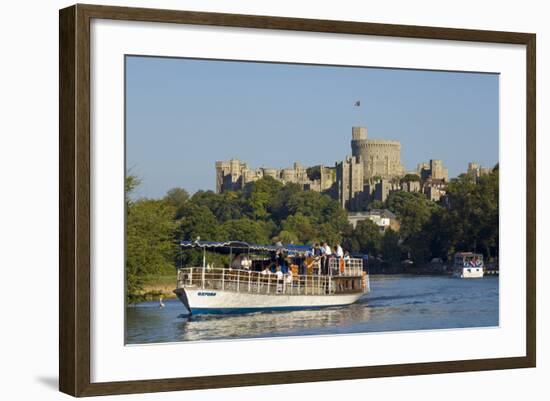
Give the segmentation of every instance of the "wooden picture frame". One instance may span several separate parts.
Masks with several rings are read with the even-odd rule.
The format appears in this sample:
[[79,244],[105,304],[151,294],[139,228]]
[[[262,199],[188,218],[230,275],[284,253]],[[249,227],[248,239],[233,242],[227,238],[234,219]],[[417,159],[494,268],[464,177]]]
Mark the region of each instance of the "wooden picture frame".
[[[536,39],[535,34],[338,21],[133,8],[87,5],[75,5],[59,11],[60,36],[59,115],[60,133],[59,214],[60,218],[59,345],[59,387],[62,392],[75,396],[84,396],[196,389],[353,379],[533,367],[536,362],[536,277],[535,269],[536,219],[535,82],[535,57]],[[93,18],[102,19],[199,25],[383,36],[525,45],[526,49],[527,93],[527,116],[526,123],[527,159],[526,272],[526,355],[522,357],[483,359],[359,367],[334,368],[303,371],[263,372],[214,376],[92,383],[90,379],[91,345],[90,321],[90,116],[90,22]]]

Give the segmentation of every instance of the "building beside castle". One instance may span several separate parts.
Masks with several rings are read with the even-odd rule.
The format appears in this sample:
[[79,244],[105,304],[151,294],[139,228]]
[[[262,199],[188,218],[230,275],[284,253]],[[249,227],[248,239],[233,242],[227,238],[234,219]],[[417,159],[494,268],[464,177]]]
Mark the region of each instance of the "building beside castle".
[[365,191],[364,169],[364,165],[361,159],[354,156],[348,156],[344,161],[336,162],[336,196],[343,208],[350,210],[358,210],[368,199],[368,195]]
[[442,180],[448,183],[449,179],[448,174],[448,169],[443,166],[442,160],[435,160],[433,159],[428,162],[420,163],[417,166],[417,172],[420,177],[423,181],[432,180]]
[[481,166],[478,164],[474,162],[469,162],[467,168],[467,174],[470,175],[476,179],[476,180],[480,178],[481,176],[490,174],[492,170],[491,168]]
[[348,222],[353,226],[351,227],[356,228],[358,222],[366,220],[370,220],[377,225],[381,233],[383,233],[389,229],[391,229],[394,231],[399,231],[400,227],[400,223],[395,214],[390,211],[386,209],[372,209],[372,210],[360,212],[348,212]]
[[400,180],[406,173],[401,161],[401,145],[399,141],[375,139],[368,139],[366,127],[352,127],[351,154],[341,161],[337,161],[333,168],[321,165],[307,168],[296,162],[289,168],[250,168],[248,164],[237,159],[216,162],[216,189],[217,193],[244,189],[247,184],[269,176],[283,183],[295,183],[303,189],[326,193],[338,200],[342,207],[350,211],[365,211],[370,202],[376,200],[384,202],[393,191],[421,192],[431,199],[438,200],[444,193],[444,188],[448,180],[448,171],[441,160],[431,160],[427,163],[420,163],[417,169],[418,181]]

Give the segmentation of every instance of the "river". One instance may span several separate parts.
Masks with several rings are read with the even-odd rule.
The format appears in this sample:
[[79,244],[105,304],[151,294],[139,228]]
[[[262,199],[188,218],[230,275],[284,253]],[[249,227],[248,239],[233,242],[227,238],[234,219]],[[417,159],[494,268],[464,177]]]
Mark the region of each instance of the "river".
[[159,308],[159,302],[146,302],[126,308],[126,344],[156,343],[186,341],[312,335],[373,332],[499,326],[499,277],[485,277],[481,279],[460,279],[442,276],[384,275],[372,275],[371,280],[371,293],[366,295],[353,305],[313,310],[274,312],[262,312],[239,315],[210,315],[184,316],[185,309],[179,300],[164,300],[165,308]]

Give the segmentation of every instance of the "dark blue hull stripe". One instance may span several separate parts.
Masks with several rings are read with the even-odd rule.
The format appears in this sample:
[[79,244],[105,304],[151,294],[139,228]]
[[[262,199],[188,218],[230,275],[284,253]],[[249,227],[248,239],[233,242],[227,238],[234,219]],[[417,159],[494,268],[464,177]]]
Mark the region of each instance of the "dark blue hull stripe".
[[283,311],[310,310],[351,305],[349,304],[342,304],[338,305],[309,306],[299,306],[277,307],[267,307],[245,308],[191,308],[191,312],[195,315],[200,314],[242,314],[260,312]]

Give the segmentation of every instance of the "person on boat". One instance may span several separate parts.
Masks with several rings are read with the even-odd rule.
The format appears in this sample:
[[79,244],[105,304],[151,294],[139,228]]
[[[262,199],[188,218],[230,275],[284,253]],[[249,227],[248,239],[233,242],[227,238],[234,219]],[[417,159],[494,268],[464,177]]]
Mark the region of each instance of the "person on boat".
[[325,253],[328,257],[329,256],[333,255],[332,249],[331,248],[326,241],[324,244],[325,249]]
[[304,258],[300,264],[299,263],[298,273],[299,275],[303,275],[307,274],[307,264],[306,262],[307,258]]
[[327,242],[324,242],[322,248],[323,250],[324,248],[324,257],[322,265],[322,274],[326,275],[328,274],[329,266],[329,259],[333,257],[333,254],[331,249]]
[[292,285],[293,279],[293,275],[292,270],[289,270],[286,276],[286,281],[287,285]]
[[319,274],[325,274],[324,271],[326,263],[325,263],[327,259],[326,250],[326,246],[325,248],[326,243],[322,242],[319,248],[320,252],[319,263],[320,265]]
[[334,249],[335,256],[337,259],[337,265],[334,270],[333,274],[337,274],[342,273],[344,272],[345,264],[343,257],[344,257],[344,253],[343,249],[339,243],[335,243],[333,250]]
[[278,250],[274,252],[270,252],[270,256],[269,269],[271,273],[276,273],[276,268],[278,264],[278,255],[279,250]]
[[345,257],[344,256],[344,252],[343,249],[339,243],[338,243],[334,246],[336,257],[341,258]]
[[311,263],[311,259],[308,263],[308,271],[312,274],[320,274],[321,269],[320,268],[321,263],[322,251],[320,246],[319,243],[315,243],[312,250],[311,257],[313,259],[313,263]]
[[261,272],[262,275],[267,275],[271,273],[269,267],[270,266],[265,266],[263,270]]
[[313,252],[311,251],[307,251],[309,252],[306,252],[305,256],[300,259],[299,267],[298,270],[298,274],[301,275],[305,275],[309,273],[309,269],[308,267],[313,259]]
[[297,266],[294,264],[294,260],[291,256],[287,256],[285,259],[285,261],[284,265],[282,269],[283,273],[286,274],[290,271],[292,270],[293,266]]
[[242,264],[242,256],[239,254],[237,254],[232,261],[230,265],[230,268],[235,269],[240,269]]
[[280,266],[277,267],[276,276],[276,288],[278,293],[283,291],[283,283],[284,275],[280,267]]
[[277,260],[277,264],[278,266],[284,274],[288,271],[287,260],[287,255],[285,255],[284,251],[280,249],[276,252],[278,253]]
[[309,251],[307,256],[315,256],[317,254],[318,250],[319,247],[317,243],[314,243]]
[[320,257],[321,257],[322,253],[322,250],[318,242],[314,244],[313,252],[313,256]]
[[245,270],[250,270],[252,264],[252,260],[247,256],[246,255],[242,257],[241,262],[241,268]]

